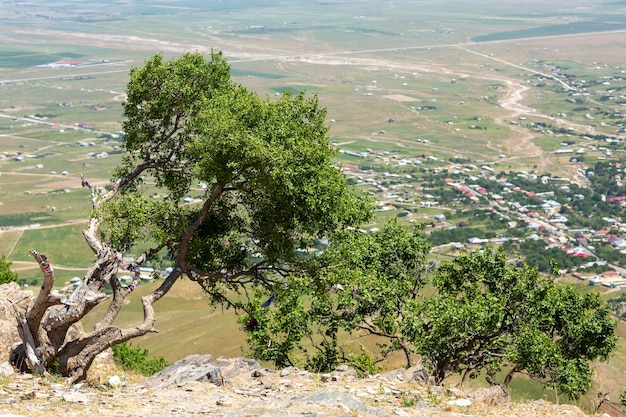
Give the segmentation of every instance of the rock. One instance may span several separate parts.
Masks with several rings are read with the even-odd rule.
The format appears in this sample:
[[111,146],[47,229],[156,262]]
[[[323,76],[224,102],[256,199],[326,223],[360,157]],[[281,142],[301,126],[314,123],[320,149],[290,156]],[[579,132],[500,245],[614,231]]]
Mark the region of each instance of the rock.
[[[211,416],[234,417],[255,416],[294,417],[298,416],[317,417],[333,416],[388,417],[461,417],[484,416],[533,417],[542,416],[585,417],[581,410],[572,405],[556,405],[545,400],[493,407],[478,405],[469,393],[454,391],[455,399],[448,403],[444,400],[450,393],[445,387],[423,387],[413,383],[396,380],[386,382],[380,377],[347,380],[331,384],[325,389],[320,389],[320,375],[300,372],[294,368],[284,377],[279,376],[280,371],[251,369],[259,365],[254,361],[239,358],[211,361],[210,357],[195,355],[185,359],[167,375],[163,374],[153,385],[127,382],[124,389],[102,390],[91,384],[77,384],[73,386],[50,382],[40,376],[14,374],[0,388],[0,417],[6,417],[3,413],[25,413],[30,416],[67,416],[92,415],[100,417],[119,417],[123,415],[132,417]],[[228,385],[217,386],[206,376],[209,364],[222,375],[229,374]],[[173,382],[175,377],[199,375],[202,381]],[[478,399],[477,390],[470,393]],[[256,371],[264,375],[255,378]]]
[[391,381],[416,382],[422,385],[427,385],[429,377],[428,372],[421,364],[419,365],[415,365],[407,369],[403,369],[401,368],[390,371],[380,375],[380,378]]
[[[212,359],[211,355],[198,355],[196,354],[179,361],[149,378],[144,383],[144,385],[156,387],[163,387],[171,385],[179,385],[188,381],[209,382],[217,386],[221,386],[225,384],[231,385],[245,381],[250,381],[254,372],[258,370],[260,371],[254,375],[262,376],[259,363],[256,360],[244,358],[227,358],[221,357],[216,360]],[[271,371],[265,369],[264,373],[268,375]]]
[[[100,385],[107,384],[110,377],[117,372],[117,366],[114,361],[112,348],[108,348],[96,356],[88,372],[88,381],[94,385]],[[76,328],[75,331],[82,331],[82,325],[80,328]],[[74,324],[70,329],[75,328]]]
[[342,405],[351,410],[354,410],[374,416],[381,417],[388,417],[388,414],[381,409],[369,407],[363,402],[357,398],[347,393],[329,390],[321,390],[307,396],[300,398],[300,401],[305,402],[324,403]]
[[35,392],[35,398],[39,400],[46,400],[50,398],[50,394],[49,394],[45,392]]
[[76,392],[69,392],[62,395],[63,400],[66,402],[80,404],[87,404],[88,402],[88,398],[84,393]]
[[469,407],[472,405],[472,401],[468,399],[464,398],[460,398],[458,399],[452,400],[447,402],[447,406],[448,405],[460,407]]
[[24,401],[28,400],[32,400],[36,398],[36,392],[34,391],[29,391],[31,392],[27,392],[21,395],[20,394],[20,399]]
[[233,403],[226,399],[218,399],[215,404],[221,407],[231,407]]
[[414,408],[419,410],[423,410],[428,409],[428,405],[422,401],[418,401]]
[[339,365],[335,370],[336,373],[340,373],[344,377],[352,377],[357,378],[358,376],[357,372],[354,368],[347,365]]
[[427,370],[420,364],[419,365],[415,365],[407,369],[404,373],[404,381],[409,382],[416,382],[422,385],[428,384],[429,375]]
[[507,392],[503,390],[501,386],[497,385],[494,385],[487,388],[481,388],[471,391],[467,393],[468,397],[474,402],[472,403],[488,406],[504,406],[508,404],[508,396]]
[[15,372],[15,371],[12,365],[8,362],[3,362],[1,363],[0,364],[0,377],[7,377],[12,376]]
[[296,369],[292,366],[290,366],[285,368],[280,371],[280,376],[283,377],[287,376],[292,373]]
[[15,318],[14,305],[24,313],[26,307],[33,304],[35,297],[31,291],[23,291],[17,283],[0,284],[0,362],[4,362],[10,360],[11,350],[13,345],[21,341],[17,328],[17,322]]
[[118,386],[121,384],[121,380],[119,376],[115,375],[108,379],[107,384],[109,387],[113,387],[113,388]]
[[217,381],[221,384],[223,382],[219,368],[217,368],[211,363],[212,359],[211,355],[190,355],[157,373],[144,382],[150,386],[159,387],[165,387],[173,385],[179,385],[186,382],[193,381]]
[[[213,362],[213,365],[219,369],[221,374],[227,383],[230,384],[237,380],[248,380],[253,371],[261,368],[257,360],[239,357],[240,358],[229,358],[221,357]],[[266,373],[270,373],[270,370],[265,370]]]
[[388,372],[381,374],[379,378],[390,381],[404,381],[404,375],[405,369],[398,368]]
[[577,417],[586,415],[578,406],[570,404],[561,404],[559,405],[552,405],[551,407],[554,411],[554,415],[557,415],[565,417]]

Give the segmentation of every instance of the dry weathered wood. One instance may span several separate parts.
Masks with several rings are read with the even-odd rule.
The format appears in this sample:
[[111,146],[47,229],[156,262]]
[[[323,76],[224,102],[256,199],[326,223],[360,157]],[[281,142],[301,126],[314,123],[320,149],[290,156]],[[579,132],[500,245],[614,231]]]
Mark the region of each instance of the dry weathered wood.
[[45,373],[45,365],[43,357],[50,353],[47,336],[41,328],[41,324],[45,314],[49,307],[61,303],[61,299],[58,295],[52,294],[54,282],[54,271],[46,256],[35,251],[31,250],[30,252],[37,262],[43,274],[43,283],[37,298],[32,307],[28,308],[25,315],[16,309],[16,316],[18,323],[18,331],[23,343],[22,350],[23,360],[31,371],[41,374]]
[[14,305],[13,306],[18,324],[18,332],[23,342],[23,352],[25,356],[24,359],[27,366],[31,371],[43,375],[45,371],[44,362],[37,352],[35,341],[31,332],[26,318],[22,312]]
[[[165,279],[159,288],[142,298],[144,314],[143,321],[123,329],[112,324],[123,304],[124,299],[136,288],[140,281],[139,266],[146,258],[147,254],[141,254],[129,270],[135,275],[132,285],[122,286],[116,275],[123,262],[122,253],[107,245],[97,233],[101,222],[95,216],[91,219],[88,229],[83,231],[84,238],[96,256],[96,260],[72,294],[65,300],[61,297],[52,293],[54,282],[54,271],[47,257],[33,250],[30,251],[43,273],[44,281],[34,305],[18,320],[23,343],[21,359],[33,372],[45,372],[46,361],[58,361],[58,369],[61,374],[68,377],[68,381],[77,382],[85,378],[87,370],[96,356],[101,352],[110,347],[150,332],[156,332],[153,304],[166,294],[183,272],[183,268],[178,267]],[[110,284],[113,290],[113,295],[110,306],[101,321],[97,323],[94,330],[88,333],[73,334],[71,338],[67,338],[70,327],[85,316],[97,305],[111,298],[101,291],[106,283]],[[96,208],[119,191],[119,181],[110,192],[102,196],[81,176],[82,185],[91,191],[92,206]],[[200,224],[195,224],[187,234],[182,246],[185,253],[193,232]],[[130,178],[140,174],[142,170],[137,170],[130,174]]]
[[38,345],[38,333],[41,322],[48,307],[55,305],[61,304],[61,297],[52,293],[55,277],[53,267],[45,255],[41,254],[34,250],[29,251],[38,263],[43,275],[43,283],[33,306],[27,311],[26,318],[30,331]]

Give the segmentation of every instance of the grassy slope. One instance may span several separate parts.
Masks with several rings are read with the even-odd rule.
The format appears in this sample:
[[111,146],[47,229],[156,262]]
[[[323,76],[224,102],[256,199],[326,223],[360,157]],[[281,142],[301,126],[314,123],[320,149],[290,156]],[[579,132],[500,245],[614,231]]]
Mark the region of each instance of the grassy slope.
[[[241,356],[245,341],[245,333],[239,329],[233,310],[217,310],[211,308],[198,285],[188,280],[180,280],[168,294],[154,306],[158,318],[155,327],[159,333],[149,334],[131,342],[148,349],[151,355],[164,357],[171,363],[192,353],[211,354],[215,356]],[[128,298],[130,302],[115,323],[123,326],[138,322],[144,318],[139,298],[158,286],[158,282],[143,284]],[[86,330],[92,329],[100,315],[104,312],[104,306],[100,306],[82,321]]]

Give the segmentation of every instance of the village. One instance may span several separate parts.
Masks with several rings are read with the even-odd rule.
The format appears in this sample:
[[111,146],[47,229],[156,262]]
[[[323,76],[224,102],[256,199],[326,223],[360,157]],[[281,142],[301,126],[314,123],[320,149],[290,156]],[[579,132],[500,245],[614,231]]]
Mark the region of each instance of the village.
[[[594,229],[580,220],[589,218],[593,214],[574,211],[575,203],[596,198],[590,188],[582,188],[578,184],[591,185],[594,175],[593,167],[580,165],[575,178],[553,177],[535,172],[504,173],[493,163],[474,164],[467,161],[462,162],[425,155],[412,158],[384,151],[379,152],[370,150],[356,154],[340,150],[340,156],[353,158],[352,163],[343,163],[341,168],[356,186],[366,191],[376,199],[379,212],[388,218],[395,216],[402,222],[425,223],[427,236],[439,230],[465,228],[474,232],[464,241],[442,243],[437,248],[455,252],[462,250],[480,250],[485,247],[532,240],[543,242],[545,251],[555,247],[572,258],[577,258],[578,267],[560,270],[562,274],[568,274],[591,285],[601,285],[612,288],[626,287],[626,240],[626,223],[615,213],[620,213],[626,197],[602,197],[601,205],[606,209],[606,214],[596,221]],[[468,220],[459,220],[458,213],[481,210],[501,218],[503,226],[495,235]],[[600,161],[619,169],[622,164],[616,160],[606,161],[606,150],[601,146],[589,145],[591,152],[601,153]],[[598,266],[602,272],[590,273],[584,270]],[[614,188],[620,184],[621,178],[619,174],[614,177]],[[612,253],[611,259],[603,259],[608,247]],[[361,169],[364,160],[371,169]],[[369,232],[379,230],[374,226]],[[596,251],[602,247],[602,255]]]

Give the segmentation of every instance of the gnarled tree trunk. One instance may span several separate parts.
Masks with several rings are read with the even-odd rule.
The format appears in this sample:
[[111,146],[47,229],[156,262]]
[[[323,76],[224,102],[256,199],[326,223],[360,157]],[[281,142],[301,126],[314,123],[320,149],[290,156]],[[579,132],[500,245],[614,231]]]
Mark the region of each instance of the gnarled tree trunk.
[[[180,268],[176,268],[163,282],[161,286],[150,294],[142,298],[144,313],[144,319],[141,323],[124,329],[111,325],[121,309],[124,299],[140,284],[139,265],[145,260],[146,254],[141,255],[135,264],[127,265],[123,263],[122,253],[111,248],[97,237],[98,219],[92,218],[89,228],[83,233],[88,244],[96,255],[96,260],[72,294],[66,299],[52,292],[55,277],[53,268],[47,257],[34,250],[30,251],[42,270],[44,281],[37,298],[24,315],[17,312],[18,328],[23,342],[12,355],[16,364],[22,364],[32,372],[42,374],[54,364],[61,375],[68,377],[68,381],[72,383],[85,379],[89,368],[97,355],[110,347],[154,331],[155,316],[152,304],[166,294],[181,274]],[[71,331],[72,326],[79,321],[98,305],[107,300],[111,300],[108,309],[93,331],[87,333]],[[121,267],[134,273],[133,284],[124,287],[117,278],[117,272]],[[99,198],[89,184],[83,178],[83,185],[90,188],[94,207],[106,200]],[[112,296],[105,294],[102,290],[108,282],[113,290]],[[117,186],[112,192],[117,192]]]

